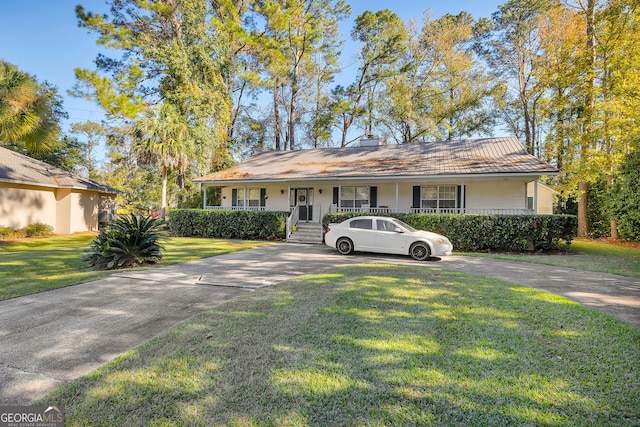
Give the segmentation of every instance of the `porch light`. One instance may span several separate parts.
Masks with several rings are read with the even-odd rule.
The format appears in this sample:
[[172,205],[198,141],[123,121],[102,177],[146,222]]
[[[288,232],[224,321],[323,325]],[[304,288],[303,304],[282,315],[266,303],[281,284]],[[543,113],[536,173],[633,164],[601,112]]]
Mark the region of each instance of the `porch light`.
[[320,194],[322,194],[323,190],[321,189],[319,189],[318,192]]
[[283,189],[281,189],[280,192],[280,194],[284,194],[285,190]]

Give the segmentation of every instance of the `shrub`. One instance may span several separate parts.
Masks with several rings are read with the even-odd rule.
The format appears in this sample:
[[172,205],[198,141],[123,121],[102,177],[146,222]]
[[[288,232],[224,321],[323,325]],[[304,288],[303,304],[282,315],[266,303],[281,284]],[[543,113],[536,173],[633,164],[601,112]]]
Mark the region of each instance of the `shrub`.
[[611,207],[618,222],[620,237],[625,240],[640,242],[640,150],[636,149],[627,155],[619,171],[619,175],[614,188]]
[[[565,241],[568,245],[575,238],[577,230],[577,217],[567,215],[473,215],[407,214],[387,214],[386,216],[395,217],[417,229],[432,231],[447,236],[456,250],[469,251],[497,250],[514,251],[546,251],[555,249],[560,241]],[[329,213],[323,219],[324,228],[330,223],[339,223],[351,217],[364,214]]]
[[89,250],[82,260],[89,263],[93,268],[107,270],[133,267],[158,262],[162,257],[162,246],[158,243],[161,236],[160,229],[164,222],[156,218],[139,216],[130,214],[119,218],[100,232],[92,242]]
[[10,227],[0,226],[0,239],[13,239],[21,237],[24,237],[24,234],[18,231],[17,231]]
[[23,228],[24,233],[25,237],[31,237],[44,236],[53,235],[54,231],[53,227],[49,225],[41,223],[33,223],[35,224],[30,224]]
[[285,226],[288,212],[227,210],[181,209],[175,209],[170,212],[168,223],[170,233],[177,236],[200,237],[210,237],[230,239],[277,240],[285,238]]
[[17,239],[27,237],[49,236],[54,234],[54,230],[52,226],[46,224],[40,223],[34,223],[26,226],[18,230],[16,230],[10,227],[0,226],[0,239]]

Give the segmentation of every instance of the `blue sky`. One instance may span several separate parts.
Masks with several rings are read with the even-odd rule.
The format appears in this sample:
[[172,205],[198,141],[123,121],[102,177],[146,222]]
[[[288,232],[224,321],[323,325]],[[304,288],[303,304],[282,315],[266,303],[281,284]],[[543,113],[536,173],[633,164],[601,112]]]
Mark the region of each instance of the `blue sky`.
[[[85,101],[71,97],[67,93],[75,84],[74,67],[94,69],[93,62],[100,48],[95,44],[95,36],[78,27],[74,9],[77,4],[83,5],[85,10],[95,12],[108,12],[108,7],[105,0],[0,0],[0,58],[16,65],[22,70],[36,76],[39,81],[47,81],[56,86],[64,97],[64,106],[70,117],[69,122],[79,122],[89,120],[99,121],[102,117],[99,107]],[[425,10],[430,7],[432,17],[436,18],[447,13],[456,14],[463,10],[472,14],[475,18],[488,17],[497,10],[497,6],[506,2],[506,0],[461,0],[439,1],[397,0],[393,2],[386,0],[346,0],[352,6],[352,14],[348,21],[342,24],[345,39],[349,41],[349,34],[354,18],[367,9],[375,11],[388,7],[405,20],[412,18],[420,20]],[[349,51],[352,56],[356,49],[353,45],[344,48],[347,57],[342,58],[342,64],[350,64]]]

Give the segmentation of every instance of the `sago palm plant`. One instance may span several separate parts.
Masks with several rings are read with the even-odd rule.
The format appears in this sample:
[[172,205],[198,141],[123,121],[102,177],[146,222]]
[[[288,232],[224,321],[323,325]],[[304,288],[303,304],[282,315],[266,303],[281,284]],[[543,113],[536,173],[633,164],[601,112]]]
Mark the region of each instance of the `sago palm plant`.
[[134,267],[160,261],[162,257],[162,247],[159,242],[161,235],[160,227],[164,225],[162,221],[156,218],[140,216],[131,214],[120,217],[99,233],[97,237],[92,241],[89,251],[82,259],[87,262],[95,269],[107,270]]

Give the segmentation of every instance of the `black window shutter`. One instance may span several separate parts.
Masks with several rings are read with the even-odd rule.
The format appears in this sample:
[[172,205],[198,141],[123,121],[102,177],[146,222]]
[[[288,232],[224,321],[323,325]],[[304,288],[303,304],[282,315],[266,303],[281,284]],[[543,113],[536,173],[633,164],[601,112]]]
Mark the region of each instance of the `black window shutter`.
[[339,189],[339,187],[333,187],[333,203],[334,205],[338,205]]
[[237,196],[238,190],[236,189],[232,189],[232,206],[237,206]]
[[[462,189],[466,186],[458,185],[457,188],[457,196],[456,194],[457,201],[457,205],[458,209],[462,209],[465,208],[466,202],[467,201],[462,199]],[[465,200],[466,198],[466,190],[465,192]]]
[[421,187],[419,186],[413,186],[413,201],[412,208],[420,208],[421,203]]
[[260,191],[260,206],[262,207],[266,206],[266,188],[261,188]]
[[466,193],[467,195],[466,189],[466,185],[462,186],[464,187],[464,197],[462,201],[462,207],[466,209]]
[[373,186],[375,187],[370,187],[370,196],[369,194],[370,200],[370,207],[374,208],[377,207],[377,187]]

